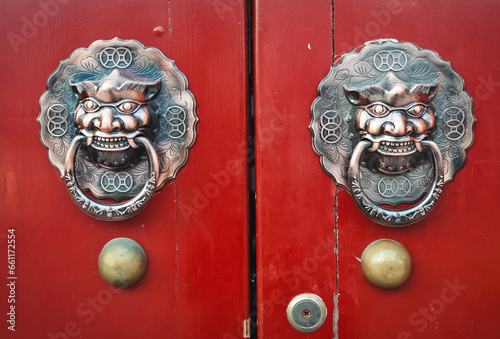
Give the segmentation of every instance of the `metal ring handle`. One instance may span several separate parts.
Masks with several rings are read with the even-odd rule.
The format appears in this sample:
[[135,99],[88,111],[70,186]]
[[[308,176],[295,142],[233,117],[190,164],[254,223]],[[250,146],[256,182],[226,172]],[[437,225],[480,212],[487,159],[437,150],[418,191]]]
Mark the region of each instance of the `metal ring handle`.
[[415,222],[422,218],[433,208],[441,193],[444,183],[444,177],[443,160],[439,149],[435,142],[428,140],[421,141],[422,146],[430,150],[433,158],[434,168],[434,178],[431,188],[420,202],[408,208],[400,210],[393,210],[384,208],[376,204],[364,193],[360,183],[360,178],[359,165],[361,156],[365,149],[371,146],[373,143],[367,140],[362,140],[357,144],[352,155],[349,166],[348,180],[352,195],[357,205],[363,213],[373,220],[384,225],[397,227],[407,225]]
[[148,179],[139,194],[133,198],[123,203],[115,204],[104,204],[91,199],[80,188],[74,174],[74,161],[77,149],[80,143],[84,142],[88,138],[82,135],[74,137],[71,143],[66,156],[64,170],[67,189],[73,201],[86,213],[93,217],[103,220],[116,221],[125,219],[131,217],[143,209],[151,199],[156,188],[158,181],[159,166],[156,152],[150,141],[144,137],[135,137],[134,141],[145,148],[147,154],[149,166],[148,175]]

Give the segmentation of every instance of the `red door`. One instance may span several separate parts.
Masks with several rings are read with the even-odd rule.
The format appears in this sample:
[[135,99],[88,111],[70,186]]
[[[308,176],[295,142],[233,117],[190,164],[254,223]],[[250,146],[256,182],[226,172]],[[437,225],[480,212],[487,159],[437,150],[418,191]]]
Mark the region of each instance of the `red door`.
[[[499,281],[498,221],[494,214],[500,188],[495,164],[499,155],[497,134],[493,130],[498,122],[494,100],[500,79],[500,69],[496,60],[499,50],[495,37],[500,28],[496,18],[500,8],[496,2],[484,1],[337,1],[289,1],[283,3],[255,1],[255,106],[256,124],[258,332],[262,338],[496,338],[497,309],[500,302]],[[318,85],[327,75],[334,58],[367,41],[389,37],[435,51],[463,76],[466,90],[474,99],[475,139],[466,163],[452,182],[445,185],[442,194],[433,211],[420,221],[410,226],[396,228],[379,225],[363,215],[344,188],[336,187],[332,179],[323,170],[311,145],[310,116],[311,105],[318,95]],[[412,258],[413,266],[409,279],[400,288],[389,291],[376,288],[367,282],[361,271],[360,258],[368,245],[379,239],[392,239],[404,245]],[[308,334],[298,332],[288,323],[286,311],[291,299],[303,293],[314,293],[322,299],[327,309],[326,321],[319,330]]]
[[[289,1],[281,3],[257,0],[253,2],[253,77],[256,145],[256,226],[257,308],[250,312],[249,273],[249,235],[248,134],[248,72],[247,26],[250,15],[245,2],[215,1],[180,1],[100,3],[96,1],[75,3],[61,0],[43,0],[37,3],[5,3],[1,17],[4,106],[0,179],[1,207],[0,249],[4,256],[0,302],[4,316],[0,338],[249,338],[248,318],[255,316],[258,326],[252,335],[267,338],[496,338],[495,323],[500,302],[497,240],[500,236],[493,213],[500,185],[495,166],[498,157],[494,101],[500,78],[500,69],[496,63],[499,6],[494,2],[438,1]],[[383,227],[364,216],[345,189],[337,186],[323,170],[311,144],[311,105],[318,95],[317,89],[337,57],[366,41],[389,37],[436,51],[465,79],[466,89],[474,101],[475,141],[465,165],[445,188],[434,210],[419,223],[399,228]],[[85,214],[71,200],[58,171],[48,162],[47,151],[39,141],[38,103],[51,73],[77,48],[87,48],[93,41],[112,38],[133,39],[157,49],[176,62],[196,100],[197,140],[189,152],[189,160],[136,217],[116,222],[97,220]],[[366,246],[379,239],[392,239],[406,246],[413,261],[412,273],[404,285],[391,291],[374,288],[363,276],[359,261]],[[101,249],[111,239],[128,236],[145,249],[149,263],[145,277],[129,289],[115,289],[100,277],[97,262]],[[305,334],[293,329],[287,318],[287,307],[294,298],[305,293],[317,295],[325,303],[325,322],[317,331]],[[312,314],[305,312],[298,315],[308,319]]]
[[[2,89],[5,105],[1,115],[4,122],[0,174],[1,208],[0,245],[2,256],[0,299],[2,318],[0,337],[5,338],[210,338],[243,338],[243,322],[249,318],[248,247],[247,128],[247,86],[246,7],[243,2],[185,1],[122,1],[118,2],[45,0],[4,3],[0,21],[2,36]],[[57,170],[49,163],[46,150],[39,140],[38,103],[50,75],[75,49],[88,47],[93,41],[115,37],[138,40],[145,45],[157,48],[176,63],[189,82],[189,89],[196,98],[199,121],[196,142],[190,150],[188,163],[177,173],[176,179],[168,182],[145,209],[131,219],[115,222],[97,220],[83,213],[71,200]],[[149,265],[146,274],[138,284],[128,289],[111,288],[100,276],[97,265],[98,254],[107,242],[118,237],[128,237],[139,243],[147,253]],[[15,244],[14,256],[8,257],[8,244]]]

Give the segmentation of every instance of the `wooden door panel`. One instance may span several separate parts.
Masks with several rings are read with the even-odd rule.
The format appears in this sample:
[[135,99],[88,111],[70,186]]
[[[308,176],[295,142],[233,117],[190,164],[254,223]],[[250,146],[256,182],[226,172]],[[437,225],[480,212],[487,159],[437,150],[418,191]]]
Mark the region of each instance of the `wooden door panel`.
[[[264,337],[417,338],[495,338],[494,326],[500,295],[496,289],[500,276],[494,267],[500,257],[495,245],[499,238],[498,223],[492,213],[500,188],[495,169],[498,139],[493,130],[496,120],[493,98],[497,90],[500,69],[497,64],[498,45],[492,42],[499,27],[495,17],[500,8],[493,2],[420,1],[416,2],[390,1],[334,1],[335,30],[332,37],[332,1],[272,3],[257,0],[255,7],[255,100],[256,126],[258,323],[260,335]],[[332,179],[323,171],[311,145],[311,135],[307,128],[310,121],[310,107],[317,94],[318,83],[327,75],[332,62],[332,43],[338,56],[367,41],[381,38],[394,38],[434,50],[464,77],[467,92],[473,97],[477,122],[474,129],[476,137],[465,165],[452,182],[447,184],[434,210],[420,222],[404,228],[389,228],[374,223],[359,211],[350,195],[342,188],[336,189]],[[393,239],[407,247],[413,259],[413,271],[406,284],[395,291],[382,291],[371,286],[362,275],[359,261],[364,250],[371,242],[385,238]],[[286,319],[286,306],[293,296],[305,292],[317,293],[327,304],[328,316],[321,330],[305,335],[292,329]],[[285,278],[318,248],[318,239],[325,239],[332,255],[306,275],[291,275],[298,280]],[[285,129],[266,135],[277,112],[289,114]],[[273,294],[283,296],[270,307]],[[338,291],[338,305],[334,302]]]
[[[247,144],[246,6],[243,2],[170,1],[138,1],[105,2],[33,1],[5,4],[0,21],[3,36],[1,72],[4,78],[2,89],[5,106],[0,114],[5,124],[1,139],[3,146],[0,190],[2,195],[0,242],[2,253],[6,253],[8,228],[15,228],[17,240],[16,332],[9,331],[4,323],[0,329],[0,337],[67,338],[73,337],[104,338],[242,337],[242,322],[249,317],[248,276],[248,245]],[[142,212],[130,219],[118,222],[105,222],[88,217],[72,202],[57,171],[48,162],[46,150],[40,142],[37,122],[38,102],[50,73],[77,48],[89,46],[94,40],[115,38],[135,39],[147,46],[156,47],[173,60],[189,80],[189,89],[197,100],[198,138],[190,153],[188,162],[179,172],[176,179],[167,183]],[[115,237],[129,237],[140,243],[148,255],[149,265],[144,279],[133,288],[122,290],[111,289],[98,273],[97,258],[105,243]],[[2,310],[8,310],[6,283],[0,288]],[[4,282],[8,274],[6,264],[0,269]]]
[[314,2],[280,2],[256,1],[254,14],[255,78],[256,188],[257,265],[258,335],[264,338],[291,338],[305,336],[292,328],[287,321],[286,310],[289,301],[298,294],[309,292],[319,295],[326,305],[329,314],[323,328],[306,336],[312,338],[328,338],[333,331],[334,294],[336,290],[335,239],[335,187],[327,176],[323,174],[317,158],[311,148],[311,137],[308,127],[310,121],[309,108],[315,97],[318,84],[327,71],[332,59],[332,10],[330,1]]
[[[335,38],[336,50],[339,55],[366,38],[372,39],[388,37],[415,43],[421,47],[434,50],[464,78],[466,90],[474,99],[474,114],[478,120],[474,128],[475,140],[465,165],[457,174],[454,181],[445,185],[442,195],[433,211],[418,223],[399,229],[386,228],[373,223],[358,211],[351,197],[342,189],[338,195],[339,250],[339,335],[361,338],[407,338],[496,338],[494,327],[497,317],[495,310],[500,302],[500,294],[495,287],[500,279],[499,270],[489,269],[500,259],[496,243],[499,238],[498,222],[492,215],[500,187],[494,164],[500,154],[498,148],[499,139],[492,130],[498,121],[491,98],[496,90],[494,83],[487,84],[489,79],[500,79],[500,69],[494,55],[499,52],[498,44],[492,44],[494,33],[500,28],[494,14],[500,10],[497,3],[482,1],[473,3],[450,1],[389,2],[335,1],[336,25]],[[412,255],[413,267],[410,279],[399,289],[389,292],[378,290],[367,283],[360,271],[358,261],[365,247],[373,241],[388,237],[403,244]]]

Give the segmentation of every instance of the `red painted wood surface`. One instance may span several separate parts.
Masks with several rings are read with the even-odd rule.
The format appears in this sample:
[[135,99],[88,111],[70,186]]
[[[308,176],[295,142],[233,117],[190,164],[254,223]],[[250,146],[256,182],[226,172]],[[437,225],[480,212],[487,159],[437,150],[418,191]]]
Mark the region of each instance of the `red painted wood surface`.
[[[309,128],[311,103],[317,95],[318,84],[327,73],[332,60],[332,14],[330,1],[284,1],[280,2],[256,1],[254,14],[255,78],[257,242],[258,335],[264,338],[327,338],[333,335],[333,297],[336,288],[335,241],[335,217],[334,213],[335,197],[335,188],[328,176],[322,173],[318,157],[312,149]],[[286,308],[292,297],[305,292],[315,293],[323,299],[329,312],[327,320],[321,329],[308,335],[299,333],[289,325],[286,315]]]
[[[355,338],[498,338],[497,324],[500,301],[500,279],[498,242],[500,238],[500,223],[494,212],[499,200],[500,184],[497,165],[500,154],[500,140],[495,128],[500,121],[496,111],[495,98],[500,88],[500,66],[497,59],[500,47],[495,41],[500,25],[497,16],[500,11],[500,3],[492,1],[452,1],[443,0],[414,2],[396,1],[335,1],[336,28],[335,33],[336,52],[339,54],[367,39],[391,37],[403,41],[408,41],[436,51],[443,59],[451,62],[452,66],[465,80],[466,90],[473,97],[477,122],[474,129],[475,141],[468,153],[468,160],[452,182],[446,185],[434,210],[419,223],[400,229],[392,229],[376,225],[357,210],[352,199],[344,190],[340,190],[338,198],[339,248],[339,284],[340,298],[339,337]],[[405,245],[413,259],[412,275],[403,287],[390,293],[370,287],[361,274],[358,261],[365,247],[373,241],[382,238],[393,239]]]
[[[0,282],[0,337],[31,338],[242,338],[242,320],[249,317],[248,272],[247,115],[247,92],[246,3],[230,1],[122,1],[118,2],[43,0],[4,3],[0,17],[2,57],[0,69],[3,79],[1,87],[3,107],[0,112],[2,123],[0,162]],[[79,210],[71,200],[57,172],[50,164],[40,140],[37,121],[39,96],[45,91],[46,81],[58,64],[77,48],[89,46],[94,40],[115,38],[135,39],[159,49],[176,62],[189,81],[189,88],[196,98],[198,118],[197,140],[189,155],[189,161],[174,181],[168,183],[141,213],[129,220],[111,223],[93,219]],[[143,246],[149,258],[149,266],[145,278],[132,289],[111,291],[98,272],[97,259],[103,245],[114,237],[131,237]],[[7,331],[7,231],[15,227],[17,239],[16,332]],[[12,45],[7,35],[11,32],[23,40]],[[164,32],[153,32],[160,25]]]
[[[461,74],[475,103],[476,139],[464,168],[459,171],[454,182],[447,184],[437,206],[426,218],[414,225],[397,229],[376,225],[358,210],[349,194],[343,189],[336,190],[332,180],[321,168],[318,157],[311,148],[311,135],[308,129],[311,102],[317,97],[317,85],[327,74],[332,61],[331,1],[288,1],[279,3],[257,0],[255,15],[255,98],[257,146],[257,253],[259,334],[265,338],[498,338],[496,327],[500,302],[500,280],[499,221],[495,214],[500,188],[497,165],[500,154],[495,99],[500,88],[499,45],[495,42],[500,26],[497,19],[500,7],[495,1],[397,1],[335,0],[335,48],[338,55],[368,40],[380,38],[394,38],[435,50]],[[364,249],[373,241],[382,238],[394,239],[406,246],[413,258],[413,272],[406,285],[394,291],[382,291],[371,286],[362,276],[359,260]],[[327,304],[328,316],[321,330],[310,334],[302,334],[292,329],[286,318],[286,305],[293,296],[305,292],[317,293]],[[335,257],[333,253],[324,260],[312,260],[321,238],[332,252],[338,235],[338,332],[334,331],[333,302],[336,286]],[[272,132],[276,117],[287,117],[281,128]],[[303,264],[306,259],[318,265]]]

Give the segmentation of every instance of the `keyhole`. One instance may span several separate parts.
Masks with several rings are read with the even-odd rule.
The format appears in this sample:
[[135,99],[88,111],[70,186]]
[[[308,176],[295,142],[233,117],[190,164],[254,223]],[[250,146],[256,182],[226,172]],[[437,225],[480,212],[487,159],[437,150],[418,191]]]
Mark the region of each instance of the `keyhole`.
[[303,318],[307,318],[306,319],[311,317],[311,313],[313,313],[308,309],[304,309],[302,312],[302,314]]

